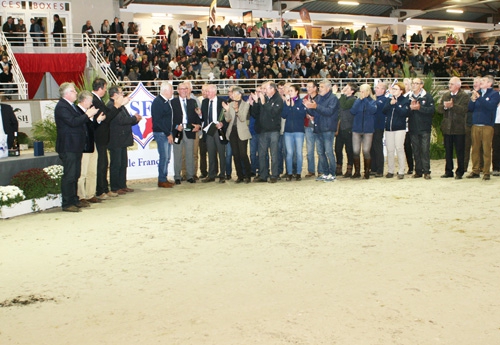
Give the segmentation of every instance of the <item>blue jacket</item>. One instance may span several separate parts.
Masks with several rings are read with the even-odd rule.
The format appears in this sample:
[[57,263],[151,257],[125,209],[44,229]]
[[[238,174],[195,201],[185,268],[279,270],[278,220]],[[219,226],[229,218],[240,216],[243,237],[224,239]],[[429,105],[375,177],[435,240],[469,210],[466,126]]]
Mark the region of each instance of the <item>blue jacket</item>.
[[172,108],[168,101],[162,95],[158,95],[152,103],[151,108],[151,112],[153,127],[153,132],[163,132],[167,136],[172,134],[173,113]]
[[281,113],[282,118],[286,119],[284,132],[290,133],[299,132],[305,133],[304,122],[306,115],[307,108],[303,104],[302,100],[299,96],[292,106],[288,106],[285,101],[284,104],[282,114]]
[[338,98],[330,91],[323,96],[318,95],[315,101],[317,104],[317,109],[307,109],[309,114],[314,117],[314,133],[331,132],[336,132],[338,123],[339,105]]
[[353,125],[352,128],[352,132],[359,133],[374,133],[375,114],[377,109],[376,101],[369,97],[362,99],[357,99],[354,103],[350,113],[354,115]]
[[397,103],[393,105],[388,101],[384,107],[383,111],[386,117],[385,126],[385,131],[393,131],[406,130],[406,118],[408,118],[410,114],[410,100],[403,95],[399,95],[401,96],[397,99]]
[[388,98],[384,95],[380,96],[377,96],[376,103],[377,107],[377,111],[375,114],[375,130],[384,130],[385,128],[385,119],[386,119],[385,115],[383,111],[386,104],[390,102],[390,99]]
[[497,107],[500,101],[500,96],[499,92],[493,90],[493,88],[488,88],[484,96],[480,96],[474,103],[471,99],[469,102],[468,108],[471,113],[472,111],[472,125],[481,125],[494,126],[495,122]]

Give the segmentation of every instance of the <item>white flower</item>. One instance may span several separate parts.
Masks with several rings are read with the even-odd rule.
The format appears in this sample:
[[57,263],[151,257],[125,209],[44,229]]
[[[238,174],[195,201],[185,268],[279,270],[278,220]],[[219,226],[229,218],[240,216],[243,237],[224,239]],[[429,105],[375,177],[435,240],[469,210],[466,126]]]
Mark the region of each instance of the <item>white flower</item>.
[[63,174],[63,166],[59,165],[53,165],[43,169],[49,176],[52,179],[61,179]]
[[9,206],[25,199],[25,196],[23,192],[19,187],[10,185],[8,186],[0,186],[0,206]]

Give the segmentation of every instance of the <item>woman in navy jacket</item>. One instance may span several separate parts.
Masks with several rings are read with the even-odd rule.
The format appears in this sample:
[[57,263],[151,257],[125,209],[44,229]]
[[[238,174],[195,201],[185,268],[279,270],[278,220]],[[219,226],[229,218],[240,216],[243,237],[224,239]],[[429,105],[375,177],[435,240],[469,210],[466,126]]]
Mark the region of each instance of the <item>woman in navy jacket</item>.
[[301,180],[301,175],[303,159],[303,145],[305,133],[304,122],[306,115],[307,108],[303,104],[299,96],[300,87],[296,84],[289,87],[289,95],[286,95],[286,99],[281,116],[286,119],[284,133],[284,137],[286,149],[286,167],[287,175],[286,180],[291,181],[293,177],[292,172],[293,156],[296,155],[297,171],[296,178],[297,182]]
[[355,172],[351,178],[360,178],[360,158],[361,144],[363,148],[364,166],[364,178],[368,180],[371,166],[371,158],[370,153],[374,130],[375,114],[377,110],[376,101],[369,84],[364,84],[360,86],[360,91],[358,99],[355,101],[350,111],[354,116],[352,130],[352,137],[354,164]]
[[387,153],[388,169],[387,178],[392,178],[394,175],[395,165],[394,152],[396,151],[398,158],[398,163],[399,167],[398,174],[398,179],[404,179],[405,160],[404,145],[406,133],[406,123],[410,113],[410,100],[403,95],[405,88],[403,83],[400,82],[393,85],[392,89],[389,91],[393,94],[390,102],[387,102],[383,110],[386,117],[385,128],[385,133]]

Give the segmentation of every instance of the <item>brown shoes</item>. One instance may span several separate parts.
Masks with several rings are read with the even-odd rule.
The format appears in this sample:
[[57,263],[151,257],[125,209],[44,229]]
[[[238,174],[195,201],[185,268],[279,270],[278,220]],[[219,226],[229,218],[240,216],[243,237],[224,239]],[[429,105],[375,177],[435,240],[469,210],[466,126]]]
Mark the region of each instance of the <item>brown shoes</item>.
[[158,182],[158,187],[163,188],[171,188],[175,185],[174,184],[167,181],[168,182]]
[[62,208],[63,211],[68,212],[81,212],[80,208],[78,208],[78,207],[74,205],[70,205],[70,206]]
[[90,203],[84,199],[80,200],[79,201],[75,206],[79,208],[81,208],[90,207]]
[[87,199],[86,200],[87,202],[92,203],[100,203],[103,201],[95,196],[91,197],[93,198]]
[[134,192],[134,189],[132,189],[127,187],[120,190],[124,191],[128,193],[133,192]]
[[117,194],[118,195],[125,195],[126,193],[126,191],[122,189],[119,190],[113,191],[110,192]]

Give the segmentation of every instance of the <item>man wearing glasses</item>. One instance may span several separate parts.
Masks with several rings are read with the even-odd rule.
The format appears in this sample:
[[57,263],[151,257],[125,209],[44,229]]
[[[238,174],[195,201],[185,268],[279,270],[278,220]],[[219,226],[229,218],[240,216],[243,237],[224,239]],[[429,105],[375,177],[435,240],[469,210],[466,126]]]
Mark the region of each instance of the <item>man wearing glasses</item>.
[[424,177],[427,181],[431,179],[430,162],[430,141],[432,122],[435,109],[433,96],[423,89],[423,83],[420,78],[414,78],[412,85],[412,91],[409,96],[410,102],[409,130],[415,162],[415,174],[411,177],[416,178]]

